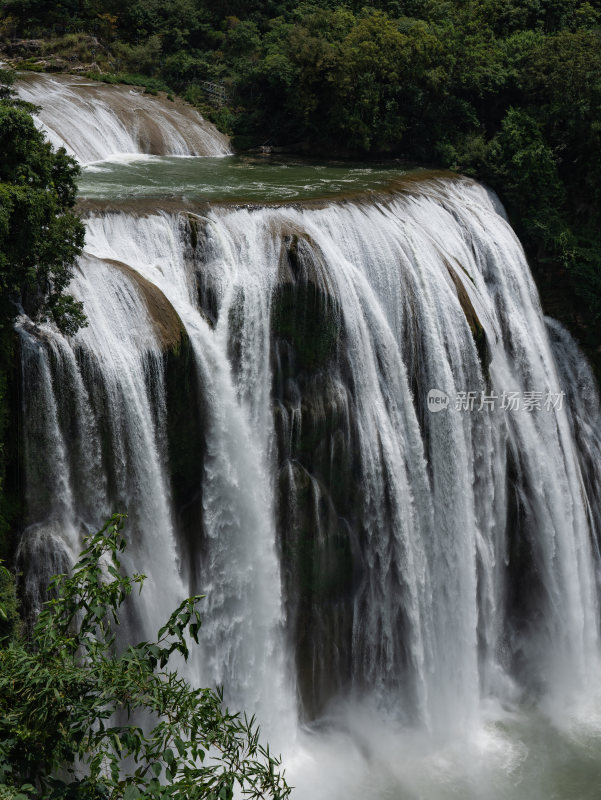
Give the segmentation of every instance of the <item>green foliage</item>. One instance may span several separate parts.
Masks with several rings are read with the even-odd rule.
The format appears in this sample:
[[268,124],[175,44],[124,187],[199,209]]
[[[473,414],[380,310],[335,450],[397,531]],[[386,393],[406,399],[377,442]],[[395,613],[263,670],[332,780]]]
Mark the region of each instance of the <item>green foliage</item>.
[[93,61],[94,55],[89,36],[79,33],[71,33],[57,38],[44,41],[41,48],[42,55],[49,54],[86,61]]
[[18,610],[19,606],[17,597],[15,581],[13,575],[0,561],[0,641],[16,636],[20,630],[20,619]]
[[85,76],[93,80],[114,85],[121,84],[143,87],[149,94],[156,95],[160,92],[169,92],[168,86],[161,80],[137,73],[94,73],[90,72]]
[[32,107],[12,98],[9,85],[12,76],[4,74],[0,79],[5,81],[0,94],[0,218],[0,325],[7,326],[21,307],[36,321],[52,319],[64,333],[73,334],[85,321],[82,305],[64,292],[73,274],[74,263],[83,246],[84,230],[82,223],[71,211],[75,201],[76,187],[75,178],[80,169],[62,148],[55,152],[43,133],[37,129],[31,115]]
[[238,789],[248,798],[286,798],[291,793],[278,769],[279,763],[259,741],[259,732],[253,720],[224,710],[220,691],[194,688],[167,667],[173,654],[188,659],[190,639],[197,644],[201,621],[197,606],[200,596],[185,600],[171,615],[154,640],[118,651],[115,634],[119,621],[119,609],[135,587],[142,589],[144,575],[123,576],[118,555],[125,549],[122,515],[115,515],[98,534],[89,537],[71,576],[58,575],[51,584],[51,598],[40,613],[29,641],[13,640],[0,646],[0,783],[31,798],[122,798],[230,800]]
[[504,197],[514,216],[520,219],[520,227],[526,244],[552,248],[560,238],[563,228],[562,212],[565,207],[565,196],[558,170],[558,163],[552,150],[545,142],[540,126],[532,117],[522,110],[510,108],[502,121],[498,132],[479,154],[471,152],[471,163],[478,167],[477,172],[497,185],[502,185]]
[[116,43],[115,50],[116,61],[119,68],[125,71],[140,71],[145,73],[151,75],[156,71],[157,64],[162,51],[162,37],[158,34],[154,34],[148,38],[145,42],[137,45],[131,45],[124,43]]

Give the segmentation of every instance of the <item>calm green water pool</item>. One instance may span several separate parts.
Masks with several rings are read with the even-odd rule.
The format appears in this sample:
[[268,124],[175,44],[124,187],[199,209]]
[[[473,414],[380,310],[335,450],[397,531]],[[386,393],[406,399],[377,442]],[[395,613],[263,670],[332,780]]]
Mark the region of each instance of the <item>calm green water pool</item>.
[[300,160],[281,160],[270,157],[229,156],[214,158],[139,155],[118,157],[83,167],[79,182],[80,198],[94,200],[140,200],[165,199],[192,201],[222,201],[275,202],[327,198],[342,194],[386,190],[394,180],[408,174],[409,170],[400,166],[326,162],[319,163]]

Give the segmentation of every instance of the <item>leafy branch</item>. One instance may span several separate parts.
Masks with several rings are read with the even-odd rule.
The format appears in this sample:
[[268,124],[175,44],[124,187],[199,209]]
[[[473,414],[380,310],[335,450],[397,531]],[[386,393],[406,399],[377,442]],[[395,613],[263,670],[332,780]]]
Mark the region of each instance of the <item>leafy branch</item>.
[[142,590],[144,575],[124,576],[119,558],[126,545],[122,532],[125,516],[116,515],[97,533],[89,538],[71,575],[57,575],[50,584],[52,596],[40,614],[29,641],[12,641],[0,649],[0,782],[11,785],[25,797],[64,798],[157,798],[231,800],[236,789],[243,797],[285,799],[291,792],[280,769],[280,763],[261,742],[255,718],[230,713],[224,706],[221,689],[195,688],[168,667],[172,654],[188,659],[190,640],[197,644],[201,621],[197,606],[201,596],[189,598],[178,606],[152,642],[142,642],[117,654],[115,630],[119,623],[119,608],[137,585]]

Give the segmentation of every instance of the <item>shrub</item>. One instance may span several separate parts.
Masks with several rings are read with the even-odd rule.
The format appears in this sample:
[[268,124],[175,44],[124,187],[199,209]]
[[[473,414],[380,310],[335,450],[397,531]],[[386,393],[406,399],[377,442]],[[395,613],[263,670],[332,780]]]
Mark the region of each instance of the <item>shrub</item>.
[[[174,652],[188,659],[188,637],[197,643],[201,621],[197,606],[200,597],[187,598],[171,615],[153,641],[130,645],[119,653],[115,635],[121,605],[135,586],[143,587],[144,575],[123,576],[119,556],[126,546],[122,532],[124,517],[116,514],[98,533],[88,538],[71,576],[59,575],[51,581],[51,597],[40,614],[29,640],[5,638],[0,649],[0,784],[26,798],[101,798],[131,800],[138,798],[193,800],[231,800],[238,786],[245,798],[288,798],[290,790],[278,768],[280,762],[260,742],[255,720],[224,710],[221,690],[195,689],[167,666]],[[143,717],[146,731],[139,724]]]

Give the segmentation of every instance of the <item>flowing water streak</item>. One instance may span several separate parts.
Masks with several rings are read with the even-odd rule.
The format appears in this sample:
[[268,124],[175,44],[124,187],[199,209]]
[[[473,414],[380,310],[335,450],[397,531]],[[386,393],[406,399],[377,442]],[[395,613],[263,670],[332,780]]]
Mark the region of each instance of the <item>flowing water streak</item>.
[[73,496],[66,441],[59,425],[59,407],[52,383],[51,357],[61,359],[60,345],[53,342],[48,349],[24,325],[18,328],[21,344],[23,415],[26,425],[23,460],[26,477],[26,500],[30,524],[26,528],[20,541],[18,557],[30,565],[25,574],[26,597],[33,613],[38,612],[44,599],[41,592],[53,575],[66,570],[77,554],[77,534],[71,524],[73,513]]
[[[31,547],[38,549],[50,530],[56,531],[66,552],[62,566],[73,561],[80,547],[80,534],[93,532],[112,511],[129,512],[128,535],[130,545],[124,559],[129,571],[145,573],[151,585],[146,602],[134,610],[138,618],[130,620],[128,637],[150,636],[174,606],[186,596],[179,575],[169,500],[159,433],[153,409],[164,405],[161,352],[144,306],[131,283],[118,270],[85,257],[72,285],[75,294],[86,297],[86,309],[90,325],[78,334],[73,351],[61,336],[48,331],[49,347],[36,347],[43,378],[42,383],[29,367],[23,369],[27,402],[41,398],[26,414],[26,451],[44,470],[45,483],[59,481],[65,488],[59,492],[50,484],[46,496],[48,505],[41,514],[35,503],[28,502],[28,512],[32,523],[21,544],[22,558],[27,563]],[[51,449],[31,424],[39,415]],[[30,483],[38,498],[44,480]]]
[[568,332],[556,321],[550,318],[545,319],[552,347],[567,397],[567,403],[572,412],[570,416],[573,437],[582,467],[582,472],[586,484],[583,488],[583,498],[585,502],[585,509],[590,518],[591,529],[595,535],[592,542],[597,557],[596,561],[597,581],[600,586],[599,570],[601,566],[599,558],[599,547],[601,527],[601,483],[598,479],[598,466],[601,462],[601,413],[597,383],[590,367],[577,345]]
[[[570,411],[567,405],[554,415],[522,412],[510,417],[508,425],[508,450],[521,461],[528,493],[526,511],[531,529],[522,532],[532,537],[533,556],[546,594],[545,626],[531,632],[523,646],[524,658],[535,661],[539,679],[564,712],[570,703],[588,703],[586,692],[578,694],[581,686],[594,687],[599,668],[599,610],[595,586],[595,557],[591,546],[596,532],[589,527],[582,491],[582,475],[575,445],[570,429]],[[450,191],[450,211],[461,223],[467,245],[476,256],[476,271],[469,271],[477,289],[486,302],[486,317],[493,320],[495,326],[488,336],[491,346],[490,377],[497,394],[514,386],[522,392],[556,390],[562,386],[548,338],[535,288],[520,245],[513,231],[498,215],[495,207],[481,187],[473,192],[473,200],[460,191]],[[448,247],[449,237],[440,235],[440,245]]]
[[[195,532],[199,539],[206,535],[208,553],[202,563],[200,584],[196,588],[208,597],[203,605],[205,657],[195,680],[226,685],[228,703],[258,712],[277,740],[282,726],[290,736],[292,713],[282,646],[282,613],[270,470],[271,420],[269,401],[269,342],[265,287],[271,281],[269,274],[257,268],[264,253],[263,241],[250,242],[214,228],[222,294],[219,321],[214,331],[202,316],[195,302],[196,289],[184,259],[186,219],[164,215],[136,219],[126,215],[109,215],[88,221],[87,249],[99,257],[124,261],[163,291],[183,321],[195,355],[207,418],[203,476],[203,529]],[[230,314],[235,314],[241,325],[241,355],[236,376],[228,359]]]

